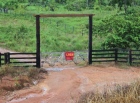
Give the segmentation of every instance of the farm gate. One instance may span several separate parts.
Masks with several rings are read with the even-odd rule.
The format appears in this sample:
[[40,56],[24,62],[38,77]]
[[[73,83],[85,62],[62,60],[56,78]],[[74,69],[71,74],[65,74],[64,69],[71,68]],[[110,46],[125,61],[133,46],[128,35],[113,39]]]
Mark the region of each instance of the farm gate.
[[36,18],[36,54],[37,52],[36,56],[37,60],[36,58],[37,62],[37,65],[36,65],[39,69],[41,67],[41,63],[40,60],[41,62],[40,51],[40,18],[44,18],[55,17],[88,17],[89,19],[89,26],[88,24],[89,28],[89,34],[88,49],[88,64],[92,64],[92,16],[93,18],[94,14],[45,14],[47,15],[43,14],[41,15],[34,15]]

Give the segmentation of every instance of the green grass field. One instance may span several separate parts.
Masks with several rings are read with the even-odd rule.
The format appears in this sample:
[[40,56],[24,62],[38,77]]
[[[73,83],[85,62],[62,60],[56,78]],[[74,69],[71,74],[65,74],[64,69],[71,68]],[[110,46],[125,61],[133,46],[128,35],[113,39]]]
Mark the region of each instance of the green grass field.
[[[61,17],[63,18],[41,18],[41,52],[58,51],[63,51],[72,50],[70,51],[77,50],[84,50],[88,49],[88,16],[87,18],[83,17],[79,18],[75,17],[76,18],[65,18]],[[33,12],[34,13],[27,13],[30,11],[28,11],[23,14],[17,13],[12,12],[7,14],[1,13],[0,14],[0,32],[1,36],[0,41],[0,45],[3,47],[10,48],[10,49],[22,52],[35,52],[36,47],[36,39],[35,18],[32,14],[39,14],[43,12],[41,12],[37,13]],[[102,11],[90,10],[86,10],[84,11],[78,11],[80,12],[73,11],[69,11],[65,12],[65,11],[60,12],[60,11],[53,12],[47,11],[49,12],[44,12],[42,13],[45,14],[53,14],[51,13],[58,14],[63,14],[68,13],[66,14],[77,13],[91,13],[96,15],[93,18],[93,24],[95,24],[99,23],[101,19],[111,15],[117,14],[116,10],[111,11],[107,11],[101,10]],[[100,37],[95,37],[93,34],[93,38],[94,48],[100,48],[100,43],[98,43],[98,40],[100,40]],[[94,30],[93,33],[94,35]]]

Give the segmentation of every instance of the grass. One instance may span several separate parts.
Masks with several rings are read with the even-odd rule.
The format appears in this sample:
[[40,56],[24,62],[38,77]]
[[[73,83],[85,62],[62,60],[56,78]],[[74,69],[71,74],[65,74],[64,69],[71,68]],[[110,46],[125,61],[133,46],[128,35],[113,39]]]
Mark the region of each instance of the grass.
[[78,102],[79,103],[140,103],[140,81],[138,80],[134,82],[129,85],[124,85],[122,86],[118,85],[114,86],[114,89],[108,89],[104,91],[106,92],[102,93],[98,93],[92,92],[85,94],[82,96],[81,97]]
[[[23,15],[19,13],[15,14],[14,12],[7,14],[0,13],[0,31],[1,37],[0,41],[6,45],[2,45],[2,47],[4,47],[21,52],[33,52],[37,49],[36,48],[35,27],[35,17],[33,17],[33,14],[38,14],[42,13],[47,14],[62,14],[67,12],[68,14],[73,13],[89,13],[96,14],[94,17],[93,24],[99,23],[100,20],[105,17],[116,14],[116,10],[109,11],[101,10],[100,11],[96,10],[92,10],[74,11],[69,11],[61,10],[63,11],[58,10],[54,12],[46,11],[41,11],[37,12],[31,11],[26,10]],[[88,47],[88,30],[87,26],[88,22],[88,18],[42,18],[41,21],[41,52],[63,51],[86,50]],[[100,39],[93,36],[94,40],[94,48],[100,48],[100,43],[98,42]],[[15,39],[16,35],[18,35],[18,39]]]

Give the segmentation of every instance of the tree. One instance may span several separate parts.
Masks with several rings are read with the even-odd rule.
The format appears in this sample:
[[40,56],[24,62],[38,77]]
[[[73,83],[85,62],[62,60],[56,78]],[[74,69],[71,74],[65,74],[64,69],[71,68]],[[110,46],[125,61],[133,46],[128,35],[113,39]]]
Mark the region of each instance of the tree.
[[0,2],[0,7],[2,12],[3,11],[4,13],[8,13],[9,10],[13,10],[17,8],[18,6],[18,2],[15,0],[12,0],[8,1],[4,1]]
[[67,1],[68,0],[55,0],[56,3],[65,4]]
[[111,0],[110,3],[110,5],[115,6],[116,3],[120,9],[121,11],[122,9],[123,5],[124,7],[125,13],[127,10],[128,6],[131,6],[133,2],[133,0]]

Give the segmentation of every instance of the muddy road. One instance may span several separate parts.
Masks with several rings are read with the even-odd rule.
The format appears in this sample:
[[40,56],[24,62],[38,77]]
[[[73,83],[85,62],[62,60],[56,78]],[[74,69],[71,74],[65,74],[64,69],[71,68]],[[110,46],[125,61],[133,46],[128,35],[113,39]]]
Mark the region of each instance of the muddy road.
[[[41,82],[35,81],[36,83],[35,82],[36,85],[16,91],[12,92],[5,96],[1,96],[0,99],[0,103],[75,103],[78,101],[79,97],[85,93],[93,91],[103,92],[104,88],[108,89],[113,88],[113,85],[118,84],[128,84],[132,82],[140,77],[140,68],[138,67],[130,67],[124,68],[124,67],[120,69],[120,67],[110,64],[105,65],[81,66],[71,65],[54,67],[50,68],[46,68],[44,69],[48,70],[48,74],[44,75],[44,77]],[[0,47],[0,51],[1,53],[8,52],[14,52],[9,50],[8,50],[1,48]]]
[[101,67],[96,66],[92,66],[80,67],[75,66],[71,67],[65,67],[63,71],[63,67],[58,67],[62,70],[58,71],[49,71],[44,80],[36,85],[29,88],[23,89],[24,90],[15,91],[9,95],[5,97],[4,96],[3,103],[76,103],[76,102],[82,94],[92,91],[96,91],[101,92],[105,89],[103,88],[111,88],[113,85],[118,84],[122,84],[126,83],[127,84],[135,80],[140,77],[140,72],[139,68],[129,67],[131,68],[124,69],[120,69],[114,66],[105,66]]

